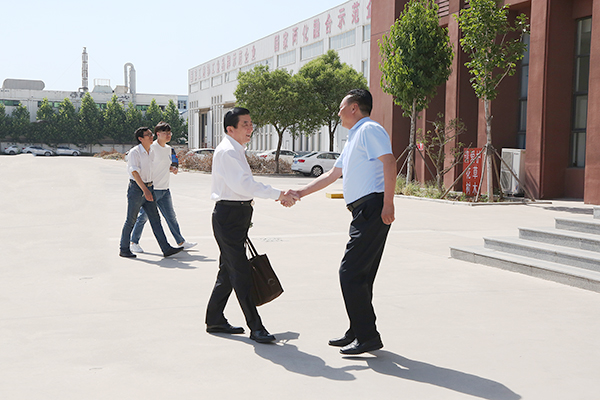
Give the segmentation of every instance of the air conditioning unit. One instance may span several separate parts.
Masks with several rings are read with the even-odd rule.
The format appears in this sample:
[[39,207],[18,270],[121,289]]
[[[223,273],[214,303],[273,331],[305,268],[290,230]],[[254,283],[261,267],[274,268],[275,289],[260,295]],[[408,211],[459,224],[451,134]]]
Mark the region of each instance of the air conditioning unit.
[[512,149],[502,148],[502,158],[504,161],[501,166],[500,177],[500,185],[504,194],[511,195],[518,195],[523,194],[523,189],[515,177],[514,177],[506,166],[507,164],[522,182],[524,178],[525,160],[525,149]]

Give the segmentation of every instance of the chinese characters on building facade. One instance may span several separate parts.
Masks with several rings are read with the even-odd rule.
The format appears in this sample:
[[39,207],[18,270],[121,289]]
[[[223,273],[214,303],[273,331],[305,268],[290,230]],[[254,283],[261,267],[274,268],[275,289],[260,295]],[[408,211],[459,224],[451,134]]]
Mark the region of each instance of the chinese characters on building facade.
[[[276,54],[307,43],[311,40],[322,38],[322,23],[326,35],[338,34],[334,30],[334,25],[339,31],[349,29],[348,25],[358,25],[361,21],[361,2],[355,1],[340,7],[336,8],[309,21],[300,24],[273,36],[272,48]],[[250,45],[242,50],[237,50],[219,60],[215,60],[195,68],[189,72],[189,83],[192,84],[202,80],[207,79],[214,75],[251,64],[256,61],[257,45]],[[371,0],[363,0],[363,5],[366,1],[365,14],[362,18],[365,22],[371,19]]]

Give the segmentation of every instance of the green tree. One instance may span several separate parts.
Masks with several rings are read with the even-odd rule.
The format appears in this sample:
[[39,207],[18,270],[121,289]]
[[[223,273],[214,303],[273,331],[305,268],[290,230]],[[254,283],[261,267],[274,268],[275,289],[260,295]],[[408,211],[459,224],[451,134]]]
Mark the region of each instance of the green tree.
[[155,99],[152,99],[151,103],[146,111],[144,118],[144,124],[150,128],[150,129],[154,130],[154,128],[159,122],[163,120],[163,114]]
[[126,133],[124,141],[126,143],[133,143],[135,139],[134,138],[134,133],[138,127],[143,126],[143,116],[142,111],[137,109],[137,108],[133,103],[129,103],[126,112]]
[[56,125],[57,115],[47,98],[44,98],[36,113],[36,122],[33,127],[35,134],[36,141],[50,145],[57,145],[61,139]]
[[309,91],[316,96],[316,102],[312,103],[316,107],[307,114],[303,121],[309,125],[303,129],[310,131],[324,126],[328,126],[329,138],[329,150],[333,151],[335,132],[340,122],[338,115],[340,102],[351,89],[368,89],[367,81],[364,76],[345,63],[341,63],[338,54],[333,50],[329,50],[327,53],[307,63],[298,71],[298,75],[305,78],[310,86]]
[[163,114],[163,120],[171,125],[172,133],[171,143],[174,144],[181,143],[183,138],[184,143],[187,136],[187,130],[188,129],[184,130],[185,126],[185,121],[180,115],[175,102],[171,99],[168,104]]
[[14,141],[18,141],[22,136],[26,140],[33,144],[34,138],[33,131],[31,128],[30,118],[30,114],[26,107],[21,103],[12,111],[11,117],[11,127],[12,131],[11,135]]
[[4,104],[0,102],[0,140],[1,140],[9,136],[9,118],[6,114],[6,110]]
[[89,92],[84,95],[78,115],[79,119],[79,131],[78,144],[85,145],[90,145],[98,143],[103,136],[102,127],[102,114],[98,107],[89,93]]
[[122,105],[118,100],[117,96],[113,95],[111,99],[107,104],[104,114],[103,135],[105,137],[110,137],[114,143],[120,143],[127,142],[130,137],[127,129],[126,118],[126,113]]
[[468,8],[461,10],[457,18],[462,34],[460,42],[462,48],[470,57],[470,61],[465,64],[472,76],[470,81],[478,98],[482,100],[484,104],[486,127],[486,151],[487,185],[488,201],[493,201],[493,185],[492,162],[493,153],[492,140],[492,128],[491,101],[497,97],[499,84],[505,77],[514,75],[517,62],[523,58],[526,47],[521,38],[529,29],[526,16],[522,14],[516,17],[513,26],[508,20],[508,5],[499,8],[495,0],[471,0]]
[[279,70],[269,71],[267,66],[261,65],[247,72],[240,73],[238,77],[238,85],[235,92],[238,105],[250,109],[253,122],[259,127],[271,124],[278,134],[278,143],[275,157],[276,167],[275,173],[279,173],[279,157],[283,135],[288,130],[293,136],[299,132],[300,121],[308,115],[306,110],[309,106],[306,96],[309,92],[306,80],[302,78],[296,78],[285,70]]
[[60,103],[57,118],[57,128],[61,135],[63,142],[75,144],[78,138],[78,128],[79,128],[77,111],[69,98],[66,98]]
[[437,87],[447,81],[450,74],[453,55],[452,49],[447,29],[439,26],[438,7],[434,0],[411,0],[394,24],[390,28],[389,35],[384,35],[379,44],[381,57],[380,68],[382,73],[381,86],[384,92],[392,95],[396,104],[402,107],[405,116],[410,116],[411,120],[407,176],[407,184],[412,178],[412,172],[414,156],[415,143],[416,121],[418,113],[428,106],[429,101],[435,96]]

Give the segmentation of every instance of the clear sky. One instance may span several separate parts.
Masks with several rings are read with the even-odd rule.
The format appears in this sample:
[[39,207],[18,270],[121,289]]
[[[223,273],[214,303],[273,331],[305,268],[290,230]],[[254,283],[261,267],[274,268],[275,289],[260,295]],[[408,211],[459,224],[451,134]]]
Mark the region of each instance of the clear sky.
[[135,66],[138,93],[187,94],[187,75],[188,69],[344,3],[344,0],[216,0],[147,1],[109,0],[94,2],[67,0],[32,0],[28,1],[4,1],[1,7],[3,40],[0,46],[0,85],[6,78],[43,80],[46,90],[76,91],[81,85],[81,57],[83,46],[87,48],[89,59],[89,86],[91,91],[95,79],[110,79],[111,87],[124,84],[124,65],[129,62]]

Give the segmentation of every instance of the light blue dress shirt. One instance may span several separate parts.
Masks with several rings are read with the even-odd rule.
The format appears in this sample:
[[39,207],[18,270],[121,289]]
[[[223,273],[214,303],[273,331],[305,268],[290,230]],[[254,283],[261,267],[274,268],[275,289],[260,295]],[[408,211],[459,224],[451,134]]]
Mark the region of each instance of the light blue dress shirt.
[[349,204],[371,193],[377,192],[384,193],[384,183],[383,164],[378,158],[386,154],[393,154],[389,135],[381,125],[367,117],[359,121],[350,129],[347,142],[340,156],[336,162],[335,167],[342,168],[344,200]]

